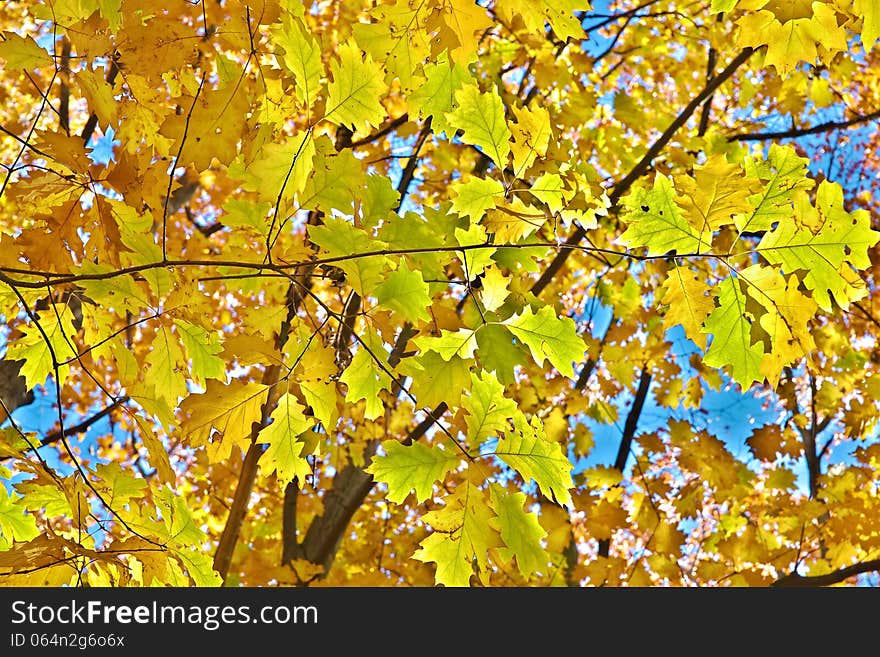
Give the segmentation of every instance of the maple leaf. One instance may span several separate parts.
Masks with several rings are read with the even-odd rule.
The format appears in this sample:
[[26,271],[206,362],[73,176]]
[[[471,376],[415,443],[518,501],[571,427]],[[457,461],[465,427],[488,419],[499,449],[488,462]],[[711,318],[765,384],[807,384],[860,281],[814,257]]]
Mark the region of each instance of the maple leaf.
[[[150,378],[155,388],[157,396],[165,400],[172,406],[176,406],[178,398],[187,395],[186,381],[183,373],[186,361],[177,339],[167,327],[160,327],[153,342],[152,350],[145,360],[150,369]],[[209,352],[203,348],[199,356],[205,356]]]
[[462,407],[469,412],[466,421],[468,438],[477,445],[485,438],[509,428],[509,422],[517,408],[516,403],[511,399],[506,398],[504,394],[504,388],[492,373],[485,373],[482,377],[477,374],[472,374],[471,392]]
[[456,454],[443,449],[436,445],[429,447],[421,443],[416,443],[406,446],[397,441],[392,440],[383,442],[382,446],[384,453],[374,457],[370,466],[366,471],[373,475],[375,479],[388,487],[387,499],[401,505],[411,491],[415,491],[416,502],[420,503],[432,496],[433,486],[436,481],[442,481],[448,472],[458,464],[460,457]]
[[680,255],[708,250],[710,244],[702,238],[701,232],[688,222],[679,204],[679,199],[669,178],[661,174],[656,174],[652,190],[637,185],[633,191],[622,199],[622,204],[628,211],[624,218],[628,225],[627,229],[619,238],[619,242],[631,248],[646,247],[649,255],[663,255],[673,250]]
[[6,355],[8,359],[24,361],[19,374],[24,377],[28,389],[44,383],[49,374],[55,374],[54,364],[58,364],[57,371],[59,385],[63,385],[69,374],[70,369],[66,362],[76,357],[72,340],[76,332],[72,324],[73,315],[69,307],[54,303],[49,310],[42,312],[39,318],[22,328],[23,336],[17,339],[8,347]]
[[319,88],[320,79],[323,73],[320,48],[317,42],[309,34],[300,20],[289,15],[283,17],[281,26],[277,26],[272,30],[273,44],[282,50],[282,54],[278,57],[289,71],[294,75],[297,99],[307,107],[311,106],[315,99]]
[[[541,106],[533,109],[513,107],[513,113],[516,118],[516,122],[513,126],[513,144],[511,148],[513,155],[513,165],[515,173],[519,176],[534,163],[538,157],[545,157],[552,135],[549,111]],[[536,181],[536,185],[540,188]]]
[[370,14],[376,21],[372,23],[356,23],[352,28],[358,44],[378,61],[382,61],[389,73],[389,82],[395,77],[400,80],[401,87],[408,91],[413,87],[414,72],[420,64],[428,58],[431,49],[429,33],[426,26],[431,14],[431,6],[424,3],[413,5],[402,2],[374,7]]
[[466,66],[456,63],[451,65],[445,57],[440,57],[437,62],[430,62],[424,66],[425,82],[417,89],[407,96],[407,102],[413,115],[417,114],[425,118],[432,117],[432,128],[438,133],[447,133],[450,137],[454,129],[450,129],[445,115],[456,107],[456,92],[465,85],[472,84],[471,76]]
[[574,377],[573,361],[582,361],[586,348],[584,342],[577,334],[573,320],[567,317],[559,318],[550,306],[544,306],[536,314],[528,306],[520,313],[505,321],[504,324],[513,335],[527,346],[536,362],[541,365],[546,359],[565,376]]
[[[384,243],[369,236],[362,230],[341,218],[327,218],[323,225],[310,228],[310,239],[326,250],[329,257],[340,258],[334,265],[343,270],[354,288],[362,297],[369,296],[372,292],[384,279],[383,273],[387,261],[386,257],[381,255],[368,256],[362,255],[368,253],[380,253],[387,247]],[[358,256],[348,259],[344,258],[351,255]]]
[[37,537],[41,533],[37,527],[34,516],[25,512],[21,497],[15,495],[4,487],[0,494],[0,535],[10,542],[17,541],[29,541]]
[[375,419],[385,410],[379,394],[382,390],[388,390],[391,382],[390,376],[375,360],[387,357],[382,341],[375,332],[369,331],[362,339],[361,343],[351,362],[339,380],[347,386],[348,390],[346,397],[350,404],[365,399],[364,418],[369,419]]
[[863,46],[866,52],[870,51],[873,47],[877,39],[880,38],[880,7],[875,3],[870,0],[854,0],[853,10],[859,16],[863,17],[862,29],[860,33],[860,38]]
[[443,329],[440,336],[420,336],[414,341],[420,350],[427,352],[433,351],[440,355],[442,359],[448,361],[456,356],[466,359],[472,359],[477,346],[476,330],[466,329],[460,329],[454,332]]
[[766,186],[760,191],[750,196],[749,201],[754,208],[749,212],[735,216],[735,223],[740,232],[769,230],[774,223],[787,220],[792,215],[792,209],[799,190],[808,191],[813,188],[813,182],[806,177],[808,160],[797,155],[793,148],[772,143],[767,159],[757,160],[749,157],[745,163],[746,176],[766,181]]
[[545,435],[539,419],[535,416],[529,421],[521,414],[517,412],[514,416],[514,430],[507,432],[506,436],[499,442],[494,454],[519,473],[526,482],[534,479],[541,491],[549,498],[555,500],[558,504],[570,506],[573,502],[569,490],[572,486],[571,472],[573,466],[561,449],[559,444],[548,440]]
[[464,482],[446,500],[446,506],[423,515],[423,520],[435,530],[420,542],[420,549],[413,554],[413,558],[423,562],[436,562],[435,582],[448,587],[467,587],[474,572],[474,561],[480,569],[480,575],[485,574],[488,566],[487,550],[501,545],[499,534],[490,525],[492,513],[483,492],[469,482]]
[[[247,449],[251,433],[252,424],[260,419],[260,409],[265,401],[266,385],[243,382],[236,379],[225,385],[213,379],[209,379],[204,394],[191,394],[180,403],[180,410],[188,418],[180,425],[181,436],[194,446],[206,446],[210,458],[216,462],[228,457],[234,444]],[[212,435],[212,430],[216,430],[220,435]]]
[[511,135],[504,116],[504,106],[495,86],[489,92],[483,93],[474,83],[461,87],[455,94],[456,108],[444,115],[450,126],[463,132],[462,141],[478,147],[499,166],[504,167],[510,150],[509,142]]
[[341,125],[351,126],[354,131],[366,132],[370,126],[379,126],[386,112],[379,100],[387,89],[381,67],[375,63],[369,54],[362,56],[361,50],[351,41],[340,46],[338,52],[338,60],[334,60],[331,67],[333,81],[328,85],[328,94],[324,118]]
[[217,334],[184,320],[178,319],[175,323],[192,364],[190,371],[193,380],[203,387],[206,378],[215,378],[225,382],[226,376],[226,364],[224,360],[216,355],[224,351]]
[[708,365],[715,367],[729,366],[732,376],[744,389],[749,387],[753,381],[760,381],[764,377],[760,372],[760,365],[765,351],[761,343],[752,343],[751,334],[752,319],[746,309],[746,299],[738,280],[732,276],[722,280],[717,300],[718,305],[705,321],[705,332],[712,334],[713,338],[703,360]]
[[469,388],[471,382],[468,361],[456,355],[445,360],[437,351],[427,351],[401,363],[400,370],[404,375],[411,377],[410,393],[416,398],[421,406],[432,408],[444,402],[450,405],[457,405],[463,393]]
[[526,577],[547,566],[551,558],[541,543],[548,533],[539,524],[537,514],[523,510],[527,500],[524,493],[508,493],[499,486],[493,485],[491,489],[492,505],[497,515],[491,522],[497,528],[506,547],[502,549],[503,556],[508,559],[515,556],[520,573]]
[[489,178],[479,178],[473,177],[463,182],[458,182],[453,185],[455,196],[452,203],[452,210],[463,216],[468,216],[473,221],[479,221],[485,214],[488,209],[496,207],[497,203],[504,198],[504,187],[499,181]]
[[687,336],[703,349],[706,344],[706,335],[702,331],[702,327],[705,320],[715,307],[713,298],[707,294],[707,290],[704,282],[696,272],[690,269],[681,267],[673,267],[663,285],[663,293],[662,302],[669,306],[664,316],[664,326],[668,328],[680,324],[685,330]]
[[5,32],[3,34],[3,39],[0,43],[0,59],[5,60],[6,66],[10,69],[26,70],[30,71],[50,63],[49,54],[42,48],[29,36],[21,36],[12,32]]
[[491,267],[485,270],[480,293],[480,300],[485,310],[489,312],[493,312],[499,309],[504,303],[510,294],[508,287],[508,279],[501,271],[498,267]]
[[473,0],[441,0],[439,16],[444,26],[439,29],[443,37],[450,37],[455,40],[448,47],[450,61],[466,64],[478,47],[478,35],[488,28],[493,24],[487,15],[485,9]]
[[814,300],[824,310],[832,310],[831,294],[839,306],[846,308],[852,302],[864,297],[867,293],[864,283],[852,270],[870,267],[868,249],[876,244],[880,238],[880,232],[873,230],[868,213],[861,209],[848,214],[844,208],[841,188],[833,182],[822,181],[817,192],[817,207],[823,219],[817,230],[799,226],[790,220],[780,222],[776,229],[765,234],[758,246],[758,251],[772,264],[780,264],[785,272],[805,271],[804,283],[813,293]]
[[380,304],[398,313],[409,321],[416,322],[420,320],[429,320],[430,316],[426,309],[431,303],[431,299],[428,294],[428,286],[419,273],[408,268],[405,262],[401,262],[396,270],[390,273],[385,281],[378,285],[375,289],[376,297]]
[[278,401],[276,408],[271,413],[271,422],[260,431],[258,438],[259,442],[269,444],[263,456],[266,473],[276,472],[279,482],[284,486],[298,476],[300,482],[305,482],[305,476],[312,473],[310,463],[305,459],[307,446],[300,436],[313,427],[314,422],[304,415],[304,408],[291,393],[284,393]]
[[701,240],[711,242],[711,234],[726,224],[733,223],[734,217],[738,214],[749,212],[752,208],[749,202],[750,192],[748,183],[741,175],[742,170],[739,165],[729,164],[721,154],[710,157],[703,165],[695,167],[693,177],[685,175],[675,176],[675,187],[681,194],[679,203],[684,210],[690,225],[699,231]]

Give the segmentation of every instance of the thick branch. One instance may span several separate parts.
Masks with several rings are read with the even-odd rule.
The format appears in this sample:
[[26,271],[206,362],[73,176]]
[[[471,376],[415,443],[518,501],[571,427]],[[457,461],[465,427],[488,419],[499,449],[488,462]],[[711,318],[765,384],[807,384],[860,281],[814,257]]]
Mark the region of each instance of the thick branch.
[[[362,468],[349,464],[334,477],[333,487],[326,495],[324,501],[324,513],[313,520],[300,547],[302,556],[312,562],[323,566],[325,574],[330,570],[338,546],[353,515],[363,503],[374,484],[373,478]],[[440,403],[428,416],[412,430],[402,443],[408,446],[423,436],[432,425],[438,421],[448,408],[445,403]],[[365,455],[366,467],[372,454]]]
[[[654,158],[659,154],[676,133],[688,120],[693,114],[755,51],[751,48],[744,48],[724,70],[710,80],[699,94],[693,98],[664,132],[652,145],[643,157],[624,178],[615,184],[609,197],[612,205],[616,206],[618,201],[629,189],[634,182],[648,171]],[[568,247],[560,251],[532,287],[531,292],[537,296],[542,292],[564,265],[571,251],[586,235],[586,230],[579,225],[566,241]]]
[[[652,376],[646,364],[641,373],[638,387],[634,397],[633,403],[627,415],[615,462],[613,467],[623,474],[631,449],[632,441],[635,435],[640,417],[650,388]],[[604,557],[608,557],[610,548],[610,539],[604,539],[599,542],[598,555]]]
[[822,587],[840,583],[854,576],[864,573],[880,571],[880,558],[845,567],[827,574],[814,576],[805,576],[795,573],[789,574],[779,579],[772,584],[773,587]]
[[880,118],[880,109],[865,115],[861,115],[845,121],[832,121],[824,122],[808,128],[795,128],[788,130],[753,133],[739,133],[727,137],[727,142],[740,141],[759,141],[794,138],[841,129],[845,129]]

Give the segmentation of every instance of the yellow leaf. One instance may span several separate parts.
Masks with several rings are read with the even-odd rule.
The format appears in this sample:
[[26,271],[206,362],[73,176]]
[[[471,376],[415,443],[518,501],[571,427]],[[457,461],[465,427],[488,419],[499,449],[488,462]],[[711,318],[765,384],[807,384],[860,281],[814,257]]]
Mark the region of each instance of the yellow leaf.
[[208,381],[206,392],[202,394],[190,394],[179,406],[186,419],[180,426],[181,436],[193,447],[206,446],[210,461],[217,462],[228,458],[234,445],[239,446],[243,451],[247,449],[250,443],[252,424],[259,421],[261,416],[260,409],[265,401],[266,385],[245,382],[234,380],[227,385],[212,379]]
[[386,114],[385,110],[380,101],[387,89],[381,67],[375,63],[369,53],[363,58],[359,49],[352,41],[340,46],[338,50],[339,59],[334,61],[331,67],[333,80],[328,87],[328,96],[324,118],[332,121],[337,124],[351,126],[355,132],[366,132],[370,126],[379,126]]
[[662,303],[668,305],[663,322],[667,329],[679,324],[683,327],[688,338],[704,349],[706,345],[706,335],[702,331],[702,325],[715,306],[712,298],[708,295],[706,281],[700,278],[697,273],[686,267],[673,267],[663,285]]
[[6,61],[6,66],[10,69],[24,69],[30,71],[36,68],[50,64],[49,54],[34,41],[30,36],[22,37],[12,32],[3,32],[3,39],[0,43],[0,58]]

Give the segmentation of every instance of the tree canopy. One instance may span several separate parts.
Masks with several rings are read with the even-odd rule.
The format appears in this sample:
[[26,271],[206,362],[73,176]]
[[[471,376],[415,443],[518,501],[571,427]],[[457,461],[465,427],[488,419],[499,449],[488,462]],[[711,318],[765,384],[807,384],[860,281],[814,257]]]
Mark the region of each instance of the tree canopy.
[[28,0],[0,5],[0,351],[0,479],[0,583],[7,585],[257,585],[632,586],[818,585],[875,583],[880,564],[880,475],[877,268],[880,210],[880,4],[872,0],[529,0],[175,0]]

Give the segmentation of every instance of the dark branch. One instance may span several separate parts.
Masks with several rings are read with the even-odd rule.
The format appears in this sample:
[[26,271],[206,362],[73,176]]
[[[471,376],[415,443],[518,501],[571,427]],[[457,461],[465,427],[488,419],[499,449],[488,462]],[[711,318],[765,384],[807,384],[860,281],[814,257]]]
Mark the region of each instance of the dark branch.
[[779,579],[772,584],[773,587],[822,587],[840,583],[854,576],[864,573],[880,571],[880,558],[845,567],[827,574],[814,576],[805,576],[795,573],[789,574]]
[[[650,387],[652,376],[646,364],[641,373],[638,387],[626,419],[621,440],[613,467],[623,475],[631,449],[632,441],[634,439],[638,424]],[[608,557],[610,549],[610,539],[604,539],[599,541],[598,555],[604,557]]]
[[[710,81],[698,95],[693,98],[664,132],[652,145],[643,157],[624,178],[614,185],[610,198],[612,206],[616,206],[619,200],[629,189],[634,182],[648,171],[654,158],[659,154],[676,133],[688,120],[693,114],[755,51],[751,48],[744,48],[728,66]],[[579,225],[566,241],[567,248],[559,252],[532,287],[531,292],[538,297],[564,265],[573,247],[585,237],[587,231]]]
[[841,129],[845,129],[880,118],[880,109],[865,115],[861,115],[845,121],[827,121],[808,128],[793,128],[788,130],[753,133],[739,133],[727,137],[727,142],[740,141],[757,141],[796,138]]
[[[46,435],[40,440],[39,447],[50,445],[66,437],[78,434],[88,430],[91,426],[110,414],[115,409],[129,400],[129,396],[124,396],[119,398],[100,411],[73,426],[65,427],[63,431],[59,430]],[[0,461],[5,460],[11,457],[3,457]]]

